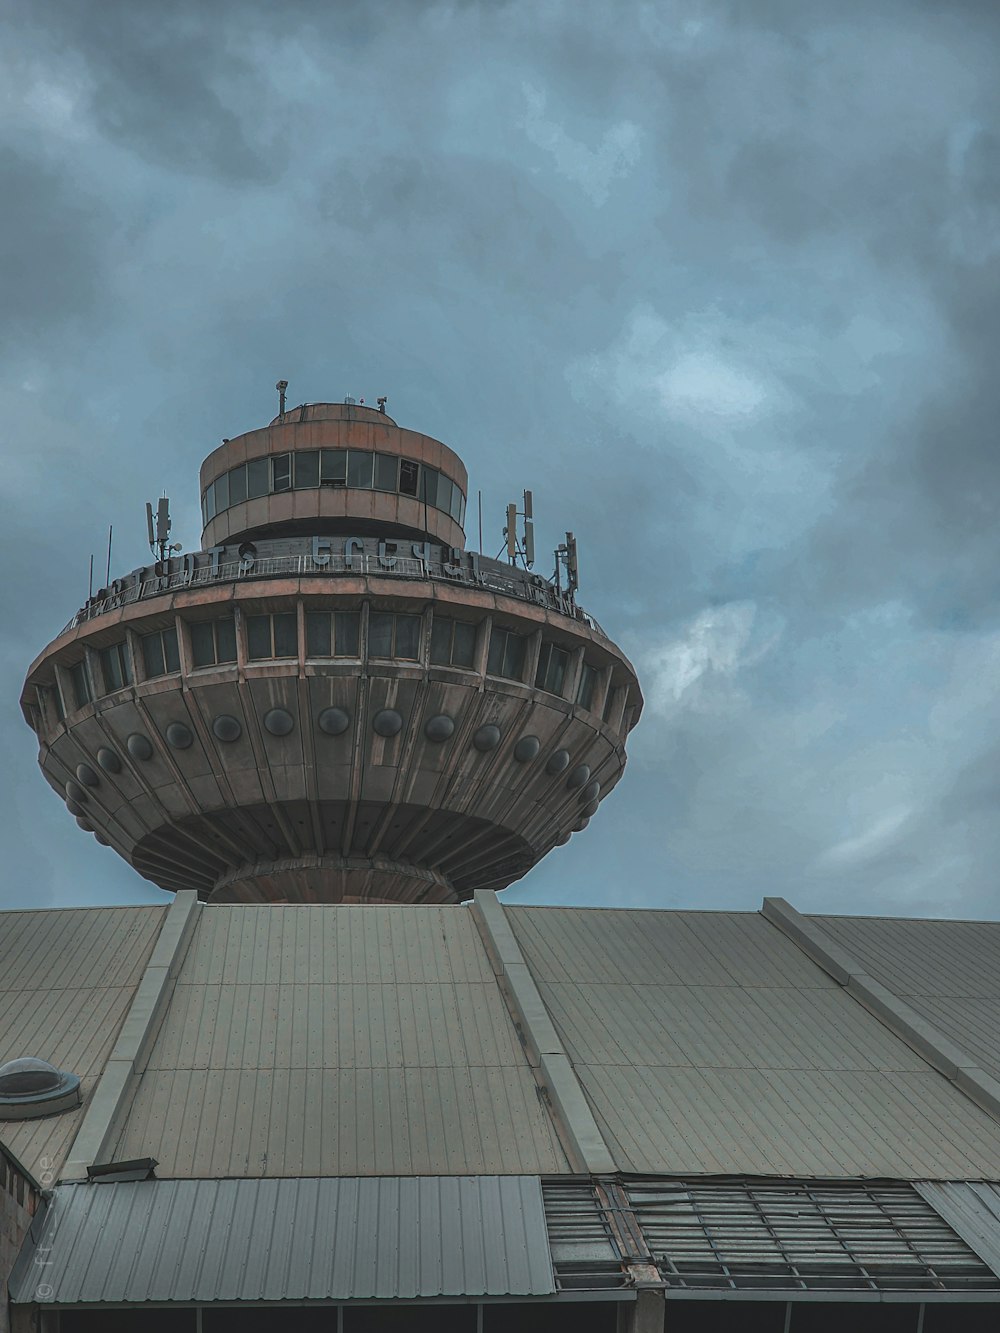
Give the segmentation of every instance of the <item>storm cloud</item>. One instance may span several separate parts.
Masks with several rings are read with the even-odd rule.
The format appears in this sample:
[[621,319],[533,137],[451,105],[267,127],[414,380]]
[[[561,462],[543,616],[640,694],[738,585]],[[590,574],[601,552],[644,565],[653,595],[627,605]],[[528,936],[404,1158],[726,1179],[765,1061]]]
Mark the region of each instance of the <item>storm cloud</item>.
[[3,718],[6,769],[4,906],[155,900],[158,892],[78,830],[34,769],[34,743],[15,706],[25,667],[85,599],[90,552],[102,569],[109,523],[119,572],[144,560],[143,502],[166,490],[185,549],[198,547],[197,464],[215,445],[273,416],[275,379],[288,378],[292,402],[387,394],[394,418],[456,447],[484,495],[486,551],[499,549],[505,503],[531,486],[543,552],[573,528],[582,546],[582,602],[636,661],[648,700],[625,779],[589,828],[508,892],[513,901],[755,908],[764,892],[816,910],[995,916],[1000,909],[997,757],[1000,746],[1000,527],[997,523],[1000,311],[1000,13],[994,5],[894,3],[526,3],[82,3],[36,0],[9,8],[0,49],[0,254],[5,448]]

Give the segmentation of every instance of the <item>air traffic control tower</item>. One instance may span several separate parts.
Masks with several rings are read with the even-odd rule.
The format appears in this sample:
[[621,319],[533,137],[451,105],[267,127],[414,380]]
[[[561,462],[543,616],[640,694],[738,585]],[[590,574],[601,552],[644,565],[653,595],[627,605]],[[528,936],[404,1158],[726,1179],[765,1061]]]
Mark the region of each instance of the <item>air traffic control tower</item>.
[[583,828],[623,774],[626,738],[643,705],[635,672],[625,656],[575,601],[574,543],[565,575],[543,578],[526,567],[524,546],[511,535],[509,560],[492,559],[464,548],[468,474],[456,452],[426,435],[398,427],[385,412],[346,401],[285,409],[267,426],[223,442],[201,465],[202,550],[183,555],[170,545],[165,502],[150,538],[156,562],[117,579],[93,596],[30,667],[22,695],[23,713],[39,738],[41,770],[79,825],[165,890],[196,889],[202,899],[219,902],[456,902],[481,889],[502,889]]

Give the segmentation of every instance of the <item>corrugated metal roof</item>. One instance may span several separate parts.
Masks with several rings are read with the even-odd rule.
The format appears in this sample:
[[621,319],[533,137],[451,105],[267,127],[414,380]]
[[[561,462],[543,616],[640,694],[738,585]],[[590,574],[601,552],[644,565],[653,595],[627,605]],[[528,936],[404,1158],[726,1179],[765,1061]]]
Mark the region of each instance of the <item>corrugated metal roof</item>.
[[595,987],[577,983],[540,984],[540,991],[550,1013],[558,1021],[572,1059],[578,1063],[790,1070],[882,1070],[926,1072],[926,1062],[839,988],[789,990],[785,987],[631,985],[621,982],[600,986],[600,1006],[590,1003]]
[[565,1170],[567,1164],[469,912],[453,908],[362,906],[219,906],[203,909],[168,1010],[130,1108],[117,1126],[117,1159],[155,1156],[164,1177],[446,1174],[539,1174]]
[[[556,1174],[569,1168],[469,912],[449,907],[212,906],[203,911],[133,1101],[115,1125],[116,1158],[157,1157],[162,1177],[365,1175]],[[648,1173],[710,1172],[953,1179],[1000,1176],[1000,1128],[757,913],[631,912],[616,909],[506,908],[506,913],[620,1170]],[[163,918],[164,907],[0,913],[0,1059],[31,1052],[82,1075],[87,1096],[108,1055]],[[818,919],[871,970],[975,1053],[995,1046],[996,995],[1000,988],[1000,933],[974,923]],[[58,1165],[79,1124],[78,1114],[4,1125],[3,1140],[36,1176]]]
[[34,1253],[45,1252],[46,1304],[146,1302],[310,1301],[547,1295],[555,1291],[540,1184],[538,1177],[463,1176],[418,1178],[178,1181],[67,1185],[57,1187],[31,1248],[23,1251],[11,1280],[11,1299],[22,1304],[38,1300]]
[[997,1011],[1000,1000],[1000,923],[819,916],[810,918],[853,955],[870,974],[907,1002],[977,1060],[987,1070],[1000,1079],[1000,1028],[997,1023]]
[[1000,1176],[1000,1127],[828,977],[771,924],[756,914],[690,913],[507,907],[507,914],[620,1170],[642,1173],[710,1172],[812,1176],[882,1176],[908,1179]]
[[578,1066],[576,1070],[621,1170],[641,1172],[711,1172],[835,1177],[850,1176],[917,1178],[999,1173],[1000,1147],[993,1122],[934,1071],[923,1075],[695,1068]]
[[[22,1056],[37,1056],[80,1076],[84,1104],[106,1063],[162,924],[167,906],[129,907],[0,912],[0,1063]],[[48,1180],[61,1163],[79,1126],[83,1108],[54,1117],[2,1124],[2,1139],[31,1172]]]
[[868,967],[890,989],[901,995],[948,995],[1000,998],[1000,922],[981,922],[815,915],[810,917]]
[[836,983],[807,959],[793,943],[780,935],[759,913],[664,911],[583,908],[515,907],[503,905],[537,980],[611,983],[625,980],[634,984],[709,986],[836,987]]
[[918,1182],[916,1188],[929,1203],[996,1274],[1000,1277],[1000,1188],[987,1183],[973,1182]]

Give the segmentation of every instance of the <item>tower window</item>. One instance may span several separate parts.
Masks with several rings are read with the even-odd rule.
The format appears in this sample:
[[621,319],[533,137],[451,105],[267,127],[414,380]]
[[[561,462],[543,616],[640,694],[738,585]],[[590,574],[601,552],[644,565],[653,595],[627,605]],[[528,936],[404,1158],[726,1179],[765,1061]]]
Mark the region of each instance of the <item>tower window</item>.
[[401,494],[416,496],[417,491],[419,467],[417,463],[408,459],[400,459],[399,488]]
[[322,450],[320,462],[320,477],[322,486],[341,487],[346,486],[347,450]]
[[229,502],[231,506],[245,502],[248,493],[247,474],[247,468],[245,464],[229,471]]
[[306,612],[307,657],[357,657],[359,653],[359,612]]
[[202,495],[202,517],[205,524],[230,507],[273,493],[281,493],[289,490],[347,486],[415,496],[461,522],[464,517],[465,497],[455,482],[435,468],[422,466],[415,461],[368,450],[324,449],[298,451],[253,459],[222,474],[206,487]]
[[142,636],[141,641],[145,675],[147,679],[158,677],[179,671],[180,667],[176,627],[171,627]]
[[377,452],[375,456],[375,475],[374,486],[376,490],[393,492],[397,490],[398,480],[399,460],[396,456]]
[[284,492],[290,489],[292,485],[291,474],[291,455],[287,453],[273,456],[271,460],[272,478],[272,491],[276,493]]
[[237,660],[235,622],[232,616],[217,620],[191,623],[189,628],[194,668],[219,664],[232,663]]
[[542,643],[535,680],[536,687],[557,695],[561,695],[566,671],[569,661],[569,652],[551,643]]
[[297,614],[293,612],[247,616],[247,635],[248,659],[255,660],[298,657]]
[[474,665],[474,659],[477,627],[469,623],[435,615],[432,626],[430,658],[432,664],[470,668]]
[[122,641],[101,650],[100,658],[105,687],[108,692],[119,690],[132,683],[131,661],[126,641]]
[[487,674],[520,681],[523,677],[525,650],[525,638],[512,631],[494,625],[491,632],[487,666]]
[[294,476],[296,489],[305,489],[314,488],[319,485],[319,452],[315,450],[294,453]]
[[259,498],[268,494],[270,487],[270,460],[266,457],[250,460],[247,465],[247,495],[249,499]]
[[84,707],[93,697],[88,673],[85,661],[81,660],[70,667],[69,671],[73,690],[75,705],[77,709]]
[[421,616],[377,612],[371,612],[369,618],[369,635],[368,646],[369,656],[413,660],[419,660]]
[[347,480],[348,487],[371,489],[373,482],[374,453],[352,449],[348,451]]
[[577,703],[584,709],[591,709],[597,686],[599,673],[597,669],[585,661],[582,665],[577,691]]
[[438,485],[441,474],[435,469],[424,465],[421,470],[421,500],[429,505],[436,507],[438,502]]

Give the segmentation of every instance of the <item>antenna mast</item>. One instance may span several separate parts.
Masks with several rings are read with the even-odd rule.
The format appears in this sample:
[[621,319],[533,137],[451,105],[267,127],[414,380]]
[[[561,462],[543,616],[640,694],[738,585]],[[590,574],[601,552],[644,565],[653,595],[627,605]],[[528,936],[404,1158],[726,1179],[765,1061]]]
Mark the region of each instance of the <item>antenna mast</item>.
[[[516,565],[520,559],[525,569],[530,570],[533,566],[535,557],[533,523],[533,511],[532,492],[526,489],[523,493],[523,509],[519,511],[515,503],[508,504],[506,513],[507,520],[504,532],[508,560],[511,565]],[[517,517],[524,518],[523,535],[519,538],[517,531]]]
[[147,534],[150,548],[155,557],[160,561],[166,560],[173,554],[182,550],[180,543],[170,544],[169,539],[172,523],[169,511],[169,499],[163,495],[157,503],[155,522],[151,502],[146,502]]
[[573,532],[566,532],[566,541],[555,548],[555,568],[553,581],[558,592],[562,592],[560,574],[561,565],[565,565],[566,571],[566,595],[572,602],[579,587],[579,575],[577,542]]

